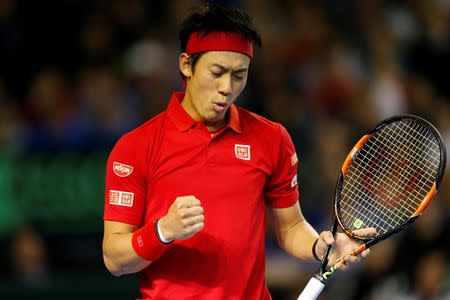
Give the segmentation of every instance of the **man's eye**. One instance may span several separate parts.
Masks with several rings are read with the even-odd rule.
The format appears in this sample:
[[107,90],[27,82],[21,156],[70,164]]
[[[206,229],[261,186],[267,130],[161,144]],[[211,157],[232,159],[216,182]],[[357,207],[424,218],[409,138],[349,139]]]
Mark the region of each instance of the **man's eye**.
[[212,75],[215,77],[220,77],[222,74],[219,72],[215,72],[211,71]]
[[234,72],[233,77],[240,80],[244,78],[245,74],[243,73],[235,73]]

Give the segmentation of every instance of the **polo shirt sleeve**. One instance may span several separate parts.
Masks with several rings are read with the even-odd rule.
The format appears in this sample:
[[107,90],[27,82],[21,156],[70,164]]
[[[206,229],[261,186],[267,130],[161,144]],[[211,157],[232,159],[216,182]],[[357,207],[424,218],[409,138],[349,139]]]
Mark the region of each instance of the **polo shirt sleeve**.
[[143,139],[132,133],[128,133],[121,138],[116,144],[110,154],[107,162],[106,171],[106,180],[104,206],[104,220],[114,221],[137,225],[142,223],[144,213],[146,194],[146,166],[147,164],[145,147],[141,144]]
[[292,206],[298,201],[299,195],[297,177],[298,160],[294,145],[289,134],[285,128],[280,125],[279,143],[276,143],[273,153],[274,155],[273,161],[274,161],[273,173],[270,177],[265,190],[266,198],[270,206],[277,208],[286,208]]

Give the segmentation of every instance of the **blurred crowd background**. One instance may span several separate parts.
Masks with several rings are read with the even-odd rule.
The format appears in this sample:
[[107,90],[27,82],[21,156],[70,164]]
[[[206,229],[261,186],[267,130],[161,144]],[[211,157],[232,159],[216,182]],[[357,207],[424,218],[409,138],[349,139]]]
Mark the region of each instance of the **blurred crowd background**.
[[[165,109],[171,92],[182,87],[177,64],[179,49],[178,26],[190,8],[200,1],[93,0],[89,1],[66,0],[50,1],[0,0],[0,299],[132,299],[138,295],[136,275],[113,278],[103,266],[101,250],[104,174],[105,163],[109,151],[120,136]],[[226,0],[213,2],[244,8],[253,17],[253,21],[263,38],[263,47],[256,50],[246,89],[238,100],[238,104],[284,125],[292,135],[299,158],[299,180],[303,213],[318,230],[329,229],[335,182],[339,168],[349,149],[363,133],[385,117],[406,113],[416,114],[427,118],[440,129],[448,149],[450,149],[450,86],[447,73],[450,68],[450,0],[361,1],[335,0]],[[360,264],[336,276],[319,299],[378,299],[433,300],[450,299],[450,174],[446,174],[440,192],[424,216],[411,228],[396,238],[374,248],[370,257]],[[296,262],[279,250],[268,223],[267,254],[267,280],[274,299],[294,299],[317,268],[317,263]]]

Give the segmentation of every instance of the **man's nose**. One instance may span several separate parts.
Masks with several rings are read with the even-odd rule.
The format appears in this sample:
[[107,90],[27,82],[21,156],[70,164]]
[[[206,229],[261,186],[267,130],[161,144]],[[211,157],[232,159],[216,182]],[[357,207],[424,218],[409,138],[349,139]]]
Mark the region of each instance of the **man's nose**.
[[219,85],[218,89],[219,93],[225,96],[227,96],[232,93],[231,79],[231,75],[230,75],[226,74],[228,75],[222,77],[219,83]]

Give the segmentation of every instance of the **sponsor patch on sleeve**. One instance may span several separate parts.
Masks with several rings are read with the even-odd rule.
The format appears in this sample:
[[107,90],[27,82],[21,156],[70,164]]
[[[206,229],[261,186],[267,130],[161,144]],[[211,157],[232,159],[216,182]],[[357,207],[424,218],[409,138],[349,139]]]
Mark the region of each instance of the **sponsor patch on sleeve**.
[[132,166],[117,162],[113,162],[113,170],[116,175],[120,177],[124,177],[128,176],[132,173],[133,169],[133,167]]
[[109,190],[109,204],[114,205],[122,206],[131,207],[133,206],[134,194],[135,193],[122,191],[113,190]]
[[295,175],[294,176],[291,181],[291,188],[295,187],[298,183],[297,178],[297,174]]
[[298,158],[296,153],[294,153],[291,157],[291,165],[293,166],[298,162]]

